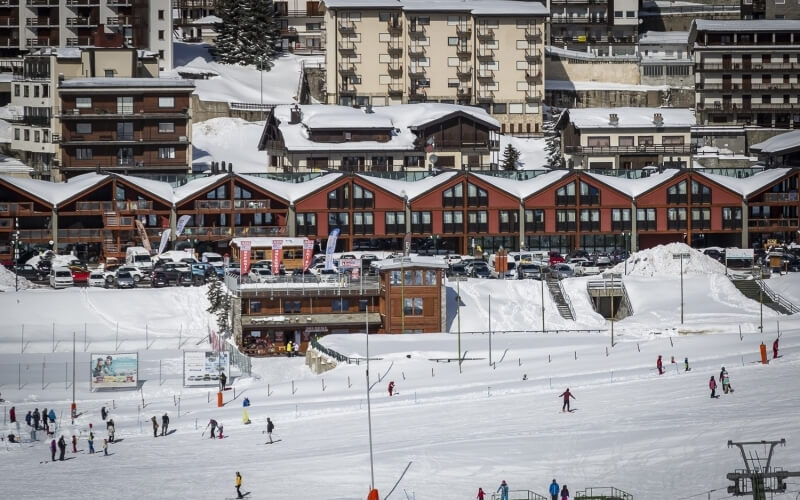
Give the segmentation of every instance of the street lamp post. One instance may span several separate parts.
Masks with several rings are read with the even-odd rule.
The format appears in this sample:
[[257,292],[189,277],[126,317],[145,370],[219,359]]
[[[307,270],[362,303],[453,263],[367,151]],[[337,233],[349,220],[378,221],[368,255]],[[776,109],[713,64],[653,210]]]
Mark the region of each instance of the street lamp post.
[[457,314],[458,336],[458,355],[459,373],[462,373],[461,344],[461,333],[460,310],[460,279],[457,282]]
[[540,272],[539,270],[540,275],[541,293],[541,305],[542,327],[542,332],[546,331],[545,330],[545,316],[544,293],[544,278],[542,266],[539,266]]

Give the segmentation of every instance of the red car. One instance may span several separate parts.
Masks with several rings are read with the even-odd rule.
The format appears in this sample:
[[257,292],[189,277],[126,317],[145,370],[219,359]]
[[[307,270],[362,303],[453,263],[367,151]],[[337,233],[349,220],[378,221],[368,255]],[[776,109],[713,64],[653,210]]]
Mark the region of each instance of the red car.
[[549,262],[551,266],[557,264],[565,262],[565,260],[563,256],[561,256],[559,252],[555,251],[550,251],[549,254]]
[[74,283],[86,283],[88,280],[90,274],[89,270],[85,267],[79,266],[70,266],[69,268],[72,274]]

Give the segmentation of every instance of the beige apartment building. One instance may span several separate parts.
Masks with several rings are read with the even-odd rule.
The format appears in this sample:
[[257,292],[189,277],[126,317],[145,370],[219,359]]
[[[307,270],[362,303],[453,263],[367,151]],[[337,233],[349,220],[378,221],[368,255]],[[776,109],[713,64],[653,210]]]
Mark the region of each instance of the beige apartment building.
[[538,2],[522,2],[502,0],[468,0],[457,2],[433,2],[417,0],[378,0],[371,2],[356,0],[323,0],[321,8],[324,14],[327,104],[381,106],[407,103],[432,102],[480,106],[499,121],[502,133],[518,134],[541,133],[544,86],[544,38],[548,9]]

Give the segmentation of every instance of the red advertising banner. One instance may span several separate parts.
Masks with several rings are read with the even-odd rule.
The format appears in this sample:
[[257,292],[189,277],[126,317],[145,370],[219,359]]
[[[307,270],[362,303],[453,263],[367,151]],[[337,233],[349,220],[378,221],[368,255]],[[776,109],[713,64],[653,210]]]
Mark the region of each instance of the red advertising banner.
[[314,245],[314,239],[304,239],[303,244],[303,272],[306,272],[310,266],[312,261]]
[[282,240],[272,240],[272,251],[271,255],[272,265],[272,273],[275,277],[279,274],[281,261],[282,261]]
[[240,275],[246,275],[249,271],[250,263],[251,241],[240,241]]

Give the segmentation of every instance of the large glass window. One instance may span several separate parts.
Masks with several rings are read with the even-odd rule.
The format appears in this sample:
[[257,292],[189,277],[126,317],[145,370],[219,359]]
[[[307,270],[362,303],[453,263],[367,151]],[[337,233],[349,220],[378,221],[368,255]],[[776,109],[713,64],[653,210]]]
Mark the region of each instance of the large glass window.
[[170,96],[159,96],[158,101],[158,107],[161,108],[174,108],[175,104],[174,99],[174,97]]
[[468,197],[468,207],[479,207],[488,206],[488,193],[486,190],[479,187],[471,183],[467,183]]
[[385,230],[386,234],[403,234],[406,232],[405,219],[405,212],[400,211],[396,212],[385,212]]
[[576,205],[576,187],[574,182],[570,183],[558,188],[556,191],[556,205]]
[[122,141],[130,141],[134,140],[134,128],[132,122],[117,122],[117,140]]
[[405,297],[404,300],[404,314],[407,316],[423,316],[423,299],[419,297]]
[[515,210],[500,210],[499,213],[499,232],[504,233],[516,232],[519,227],[519,211]]
[[374,218],[372,212],[355,212],[353,215],[353,234],[374,234]]
[[637,209],[637,231],[657,230],[656,208],[646,208],[644,209]]
[[556,210],[556,231],[576,231],[576,215],[575,210]]
[[597,188],[582,181],[580,183],[580,201],[582,205],[600,205],[600,193]]
[[122,114],[124,115],[133,114],[133,96],[118,96],[117,99],[117,114]]
[[711,204],[711,189],[707,186],[699,183],[693,180],[691,184],[692,190],[692,203],[707,204]]
[[317,230],[316,213],[296,213],[296,234],[299,236],[309,236],[317,234]]
[[340,229],[340,234],[349,234],[349,214],[346,212],[329,212],[328,215],[328,222],[329,230],[336,228]]
[[585,210],[580,210],[580,230],[585,232],[600,231],[600,210],[596,209]]
[[432,233],[432,215],[430,211],[415,211],[411,213],[411,229],[412,233]]
[[456,185],[443,191],[443,207],[462,207],[464,202],[463,199],[463,184],[460,183]]
[[461,233],[463,230],[463,211],[445,211],[442,213],[443,219],[443,228],[442,232],[448,234]]
[[76,107],[76,108],[83,109],[91,108],[92,106],[92,98],[90,97],[76,97],[75,103]]
[[612,230],[617,231],[629,231],[632,229],[631,218],[631,209],[611,209],[612,221]]
[[374,196],[373,192],[362,187],[357,184],[353,186],[354,204],[354,208],[374,208]]
[[678,183],[669,187],[667,191],[667,203],[674,204],[687,203],[688,199],[687,194],[687,181],[682,181]]
[[710,229],[711,225],[711,208],[692,208],[692,229]]
[[723,229],[742,229],[742,207],[722,207],[722,225]]
[[687,212],[686,208],[667,208],[667,225],[668,229],[675,230],[687,229]]
[[488,211],[468,211],[468,225],[467,230],[471,233],[488,233]]

